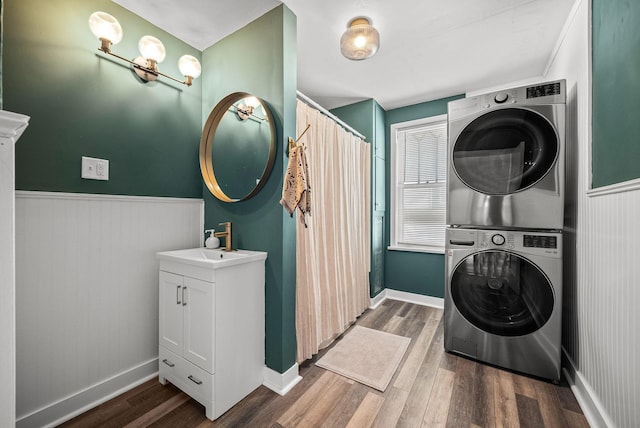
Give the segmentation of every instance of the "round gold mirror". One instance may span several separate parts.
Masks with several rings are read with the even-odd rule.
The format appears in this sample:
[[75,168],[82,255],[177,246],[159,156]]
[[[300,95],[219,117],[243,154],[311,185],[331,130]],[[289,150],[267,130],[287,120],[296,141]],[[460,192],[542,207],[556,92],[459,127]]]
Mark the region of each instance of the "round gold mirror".
[[220,101],[213,109],[208,118],[204,128],[200,144],[200,165],[202,176],[208,188],[217,199],[227,202],[236,202],[246,200],[255,195],[264,185],[271,171],[275,159],[276,143],[275,125],[271,112],[263,101],[248,93],[238,92],[229,95]]

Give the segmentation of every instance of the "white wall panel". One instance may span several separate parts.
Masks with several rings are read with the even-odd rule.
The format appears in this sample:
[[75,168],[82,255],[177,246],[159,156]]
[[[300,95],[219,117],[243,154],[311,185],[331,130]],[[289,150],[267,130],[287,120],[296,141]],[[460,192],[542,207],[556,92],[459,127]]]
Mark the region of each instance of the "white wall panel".
[[[638,356],[640,352],[640,334],[636,331],[640,321],[638,306],[640,302],[640,229],[638,218],[640,211],[640,192],[637,185],[627,185],[623,191],[614,186],[611,193],[604,191],[590,192],[591,157],[590,132],[591,121],[590,94],[590,1],[578,0],[557,53],[549,68],[548,79],[566,78],[569,95],[567,109],[568,124],[567,137],[568,195],[575,195],[568,200],[566,241],[570,247],[565,255],[572,254],[565,265],[565,299],[564,348],[571,360],[580,382],[576,382],[579,394],[588,396],[587,402],[582,402],[584,411],[593,413],[589,421],[595,426],[639,427],[640,423],[640,368]],[[584,408],[586,403],[594,408]]]
[[45,413],[53,405],[157,358],[158,348],[158,265],[154,254],[159,251],[201,246],[203,235],[203,201],[199,199],[183,199],[49,193],[42,192],[16,192],[16,239],[17,397],[17,418],[24,418],[23,426],[32,425],[39,413]]
[[14,209],[15,195],[15,145],[27,126],[30,117],[0,110],[0,427],[8,427],[13,426],[15,419],[15,280],[15,213]]
[[0,296],[0,341],[1,345],[0,353],[0,426],[10,426],[14,423],[15,417],[15,300],[14,223],[14,142],[0,142]]

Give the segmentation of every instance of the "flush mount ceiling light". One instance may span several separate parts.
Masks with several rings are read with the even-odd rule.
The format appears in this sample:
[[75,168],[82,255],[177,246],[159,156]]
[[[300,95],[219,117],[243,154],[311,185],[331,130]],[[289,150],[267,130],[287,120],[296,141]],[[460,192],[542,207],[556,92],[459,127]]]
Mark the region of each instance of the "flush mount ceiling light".
[[342,55],[351,60],[363,60],[369,58],[375,54],[379,47],[379,32],[371,25],[371,21],[367,18],[363,17],[358,17],[351,20],[348,25],[346,30],[343,34],[340,41],[340,47]]
[[123,33],[122,28],[117,20],[107,13],[98,11],[90,15],[89,24],[91,31],[100,41],[101,45],[98,49],[103,52],[131,64],[136,74],[145,81],[153,81],[162,76],[177,82],[190,86],[195,78],[201,74],[201,66],[198,60],[190,55],[183,55],[178,62],[179,70],[184,76],[184,80],[180,80],[158,71],[158,64],[164,60],[166,55],[165,47],[160,40],[152,36],[146,35],[141,38],[138,45],[141,55],[133,60],[127,59],[112,52],[110,47],[121,41]]

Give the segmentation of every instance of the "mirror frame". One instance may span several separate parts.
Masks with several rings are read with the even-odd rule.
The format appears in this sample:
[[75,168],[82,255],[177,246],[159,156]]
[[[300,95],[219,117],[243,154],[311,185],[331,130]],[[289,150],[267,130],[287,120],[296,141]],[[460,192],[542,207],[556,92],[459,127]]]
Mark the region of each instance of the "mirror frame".
[[276,150],[276,129],[272,113],[262,99],[256,97],[265,112],[269,122],[271,139],[270,144],[268,158],[261,176],[258,182],[251,192],[244,196],[239,198],[233,198],[225,194],[218,182],[215,176],[213,165],[212,155],[215,133],[221,121],[225,114],[230,113],[230,109],[236,102],[255,95],[244,92],[237,92],[229,94],[219,102],[212,110],[205,124],[202,135],[200,145],[200,168],[203,179],[211,193],[218,199],[225,202],[237,202],[247,200],[254,196],[263,188],[268,177],[274,165]]

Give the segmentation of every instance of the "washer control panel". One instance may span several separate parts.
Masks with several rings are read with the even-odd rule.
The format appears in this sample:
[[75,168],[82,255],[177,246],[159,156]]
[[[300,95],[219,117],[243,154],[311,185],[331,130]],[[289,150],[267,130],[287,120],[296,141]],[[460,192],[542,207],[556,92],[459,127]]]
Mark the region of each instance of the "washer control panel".
[[506,230],[467,229],[466,228],[448,228],[446,232],[446,250],[452,250],[461,249],[492,250],[512,251],[537,255],[543,255],[551,257],[561,257],[562,251],[562,234],[558,232],[554,232]]

